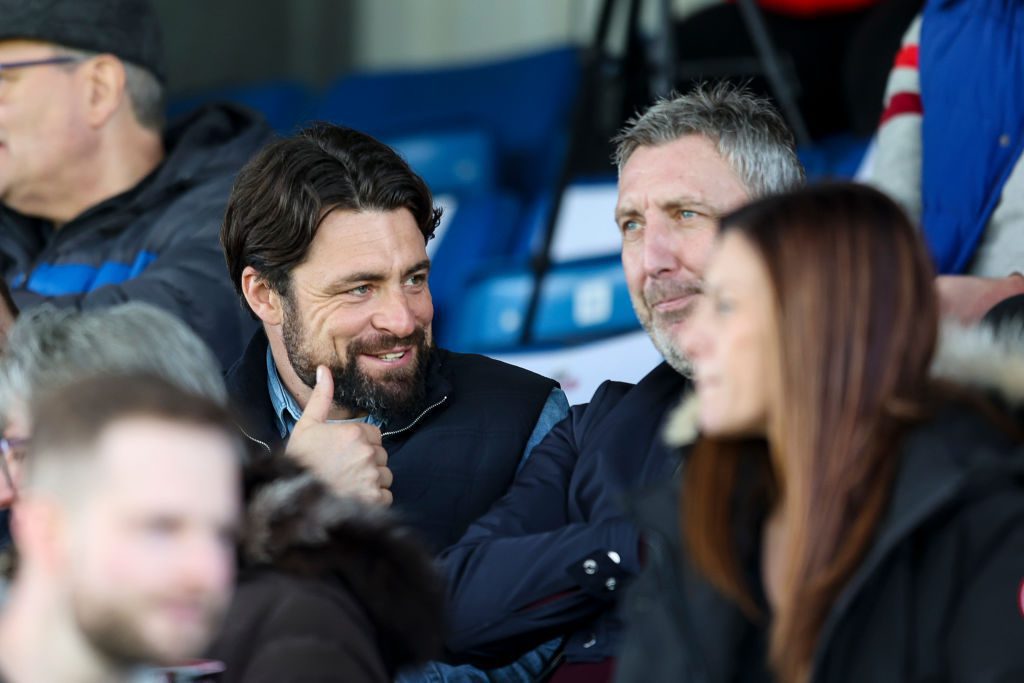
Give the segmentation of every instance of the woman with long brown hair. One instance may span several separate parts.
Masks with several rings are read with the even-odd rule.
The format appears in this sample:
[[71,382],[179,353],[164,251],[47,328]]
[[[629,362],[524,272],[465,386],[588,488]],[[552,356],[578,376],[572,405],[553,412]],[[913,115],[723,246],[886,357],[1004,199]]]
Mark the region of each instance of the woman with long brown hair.
[[723,219],[715,252],[705,273],[705,294],[685,332],[684,349],[693,364],[696,399],[678,409],[671,430],[676,443],[701,433],[685,452],[677,507],[657,498],[640,504],[638,515],[650,541],[649,564],[626,605],[630,630],[620,660],[619,680],[779,681],[785,683],[848,681],[1024,681],[1024,451],[1008,406],[990,401],[984,388],[1006,399],[1024,399],[1007,386],[970,387],[931,376],[938,335],[938,308],[929,258],[915,229],[894,202],[875,190],[855,185],[830,185],[761,200]]

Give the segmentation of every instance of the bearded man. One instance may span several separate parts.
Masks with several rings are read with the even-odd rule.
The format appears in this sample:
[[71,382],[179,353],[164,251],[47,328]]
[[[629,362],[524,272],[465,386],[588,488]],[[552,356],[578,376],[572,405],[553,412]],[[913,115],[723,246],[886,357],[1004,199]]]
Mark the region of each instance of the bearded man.
[[230,394],[243,414],[243,431],[269,454],[279,447],[327,481],[337,491],[394,506],[428,545],[437,551],[451,544],[507,490],[522,460],[569,408],[555,381],[491,359],[446,351],[432,345],[433,308],[428,282],[431,263],[426,248],[440,217],[427,186],[391,148],[361,132],[329,124],[317,124],[292,137],[273,142],[242,168],[230,197],[221,236],[230,275],[243,301],[263,325],[226,377]]

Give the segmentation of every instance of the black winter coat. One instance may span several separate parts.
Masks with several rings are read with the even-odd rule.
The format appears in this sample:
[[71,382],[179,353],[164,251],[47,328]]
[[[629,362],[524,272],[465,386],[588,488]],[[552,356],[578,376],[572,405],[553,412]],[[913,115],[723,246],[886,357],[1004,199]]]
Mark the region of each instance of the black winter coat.
[[[428,553],[408,532],[395,525],[387,512],[334,496],[308,473],[285,475],[258,489],[249,505],[243,567],[232,604],[219,635],[206,655],[225,664],[226,671],[215,679],[224,683],[300,682],[389,683],[400,667],[424,662],[440,653],[441,641],[442,589]],[[293,470],[293,465],[282,463],[282,471]]]
[[[1007,683],[1024,680],[1024,448],[966,403],[949,403],[931,420],[908,431],[898,452],[900,463],[888,508],[869,551],[831,609],[819,637],[810,683],[944,683]],[[678,520],[677,484],[646,497],[638,496],[633,508],[647,545],[647,564],[626,599],[623,612],[627,630],[616,678],[620,683],[674,681],[709,683],[772,681],[766,667],[767,625],[752,623],[685,562]],[[1024,361],[1012,368],[996,362],[989,365],[992,379],[1023,378]],[[754,545],[743,541],[744,529],[737,529],[737,548]],[[749,554],[751,567],[758,564],[756,551]]]
[[599,662],[614,657],[619,645],[621,626],[614,606],[639,567],[637,530],[621,505],[624,492],[668,479],[679,460],[659,436],[659,427],[688,384],[684,377],[662,362],[635,386],[609,381],[598,388],[589,404],[575,406],[535,449],[507,494],[485,515],[472,525],[461,541],[440,556],[447,582],[451,627],[445,643],[453,653],[488,666],[517,655],[557,635],[564,636],[564,660],[569,663]]

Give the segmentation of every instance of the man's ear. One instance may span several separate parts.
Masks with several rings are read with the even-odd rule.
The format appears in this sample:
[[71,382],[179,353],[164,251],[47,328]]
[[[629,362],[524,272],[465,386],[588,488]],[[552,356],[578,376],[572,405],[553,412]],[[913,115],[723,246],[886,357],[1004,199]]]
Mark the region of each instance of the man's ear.
[[241,288],[244,296],[250,308],[266,325],[281,325],[283,318],[283,305],[281,295],[274,291],[252,266],[245,266],[241,278]]
[[31,563],[37,571],[44,568],[50,572],[59,572],[61,566],[71,560],[68,556],[66,535],[68,531],[66,517],[60,507],[54,501],[27,496],[15,502],[10,511],[10,529],[14,544],[26,564]]
[[100,128],[116,113],[123,104],[129,105],[125,89],[125,66],[119,59],[110,54],[100,54],[81,63],[79,76],[83,95],[87,122],[95,128]]

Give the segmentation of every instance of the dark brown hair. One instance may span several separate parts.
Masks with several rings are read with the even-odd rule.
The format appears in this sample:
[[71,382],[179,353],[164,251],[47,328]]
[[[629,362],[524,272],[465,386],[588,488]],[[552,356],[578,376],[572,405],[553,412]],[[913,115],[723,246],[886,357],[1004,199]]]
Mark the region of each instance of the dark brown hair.
[[[782,407],[778,423],[768,427],[778,443],[743,443],[725,439],[700,439],[687,462],[681,506],[684,536],[695,565],[724,593],[751,615],[758,613],[733,543],[740,468],[755,468],[762,486],[786,520],[788,547],[785,580],[772,623],[770,661],[780,681],[792,683],[808,678],[819,631],[834,600],[869,548],[888,501],[896,469],[896,443],[906,426],[926,413],[925,400],[929,390],[928,372],[938,337],[938,308],[930,259],[914,226],[892,200],[876,190],[852,184],[820,185],[756,202],[724,218],[720,234],[741,234],[763,259],[771,282],[778,332],[779,395],[771,399]],[[784,482],[773,462],[786,462]]]
[[432,238],[442,211],[434,207],[431,192],[425,183],[394,150],[369,135],[345,127],[317,122],[294,136],[271,143],[246,164],[239,173],[229,199],[221,234],[221,241],[231,279],[240,297],[242,271],[251,265],[269,286],[280,294],[287,296],[291,270],[303,262],[323,218],[333,210],[378,211],[409,210],[426,240]]

